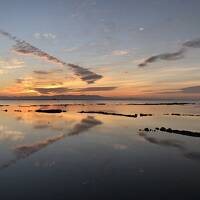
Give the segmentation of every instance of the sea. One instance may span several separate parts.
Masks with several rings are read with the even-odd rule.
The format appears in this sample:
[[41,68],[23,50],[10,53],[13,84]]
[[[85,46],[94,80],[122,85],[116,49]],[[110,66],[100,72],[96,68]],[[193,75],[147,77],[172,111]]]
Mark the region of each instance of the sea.
[[[11,199],[30,200],[35,199],[61,200],[96,199],[112,199],[121,200],[134,199],[139,200],[144,199],[163,200],[168,199],[172,200],[185,199],[192,200],[200,198],[200,101],[168,100],[156,101],[141,101],[85,100],[35,101],[29,100],[25,101],[3,100],[0,104],[0,198],[4,200]],[[162,131],[162,127],[166,130],[177,130],[175,131]],[[49,112],[53,110],[59,112]]]

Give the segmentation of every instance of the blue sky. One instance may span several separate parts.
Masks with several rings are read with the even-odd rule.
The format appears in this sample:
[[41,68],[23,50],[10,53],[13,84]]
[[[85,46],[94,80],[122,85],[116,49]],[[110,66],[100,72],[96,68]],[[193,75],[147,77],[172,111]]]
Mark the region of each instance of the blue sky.
[[[179,93],[182,88],[195,86],[199,85],[199,55],[200,49],[194,48],[188,50],[185,58],[166,61],[159,61],[149,65],[144,69],[140,69],[137,64],[149,57],[165,53],[173,53],[179,50],[186,41],[200,38],[200,1],[196,0],[116,0],[42,0],[29,1],[31,0],[5,1],[0,0],[0,29],[5,31],[56,57],[67,63],[72,63],[87,68],[97,74],[101,74],[103,78],[94,83],[92,87],[117,87],[117,89],[110,91],[104,91],[105,95],[115,96],[119,95],[130,96],[138,96],[159,95],[165,91],[172,91],[171,95],[175,95],[175,91]],[[4,90],[7,88],[7,92],[16,86],[15,82],[17,78],[26,79],[38,79],[34,76],[33,71],[38,70],[54,70],[57,66],[42,59],[35,58],[31,56],[21,55],[16,54],[12,49],[14,42],[9,40],[1,35],[0,40],[1,44],[0,51],[2,63],[9,62],[20,61],[24,63],[22,68],[11,70],[5,70],[2,65],[2,74],[1,84]],[[68,78],[51,73],[48,81],[58,79],[62,79],[63,84],[55,87],[65,87],[74,89],[88,86],[77,79],[71,71],[66,68],[64,72]],[[30,85],[19,94],[25,94],[27,90],[34,94],[34,89],[32,90]],[[46,84],[41,84],[41,87],[51,87]],[[97,91],[93,94],[102,94],[102,92]],[[162,81],[161,88],[157,85]],[[184,76],[186,71],[189,76]],[[129,93],[122,92],[126,89]]]

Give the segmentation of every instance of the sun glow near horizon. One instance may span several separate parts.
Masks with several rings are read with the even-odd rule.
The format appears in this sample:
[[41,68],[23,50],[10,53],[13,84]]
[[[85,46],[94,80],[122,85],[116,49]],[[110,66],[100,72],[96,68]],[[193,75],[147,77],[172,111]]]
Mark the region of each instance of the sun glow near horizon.
[[[196,5],[192,9],[185,3],[175,8],[174,4],[167,4],[163,1],[158,3],[151,1],[145,4],[137,1],[127,1],[127,4],[115,3],[106,3],[107,7],[99,1],[94,4],[89,1],[84,2],[80,1],[78,7],[71,1],[61,1],[59,5],[55,2],[48,4],[49,9],[56,9],[57,16],[48,15],[44,12],[46,4],[41,3],[36,16],[31,7],[37,6],[37,2],[23,5],[30,14],[28,18],[24,18],[20,5],[13,5],[8,2],[2,5],[0,9],[0,20],[5,14],[4,7],[9,6],[12,11],[10,18],[1,22],[0,39],[2,45],[0,49],[1,54],[0,61],[0,96],[30,96],[79,95],[83,94],[116,97],[173,98],[200,98],[200,79],[199,56],[200,47],[199,42],[200,33],[198,17],[192,18],[181,9],[185,8],[190,13],[200,16]],[[116,21],[119,11],[122,19]],[[173,31],[166,27],[176,27]],[[142,12],[138,12],[138,8],[146,12]],[[133,10],[137,18],[133,17]],[[58,22],[62,26],[55,26]],[[184,26],[180,21],[185,21]],[[167,6],[169,12],[165,12]],[[170,17],[174,20],[166,20]],[[38,20],[43,17],[44,21]],[[112,8],[113,12],[108,12]],[[80,9],[83,5],[84,10]],[[7,30],[3,30],[6,26]]]

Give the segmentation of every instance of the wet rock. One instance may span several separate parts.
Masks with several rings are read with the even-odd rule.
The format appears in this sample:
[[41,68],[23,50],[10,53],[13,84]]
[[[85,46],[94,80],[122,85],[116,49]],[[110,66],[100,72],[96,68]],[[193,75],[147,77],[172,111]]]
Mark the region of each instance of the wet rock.
[[[185,130],[178,130],[170,128],[161,127],[160,129],[158,128],[156,128],[154,129],[158,131],[159,129],[161,132],[165,132],[173,134],[177,134],[182,135],[194,137],[200,137],[200,132],[191,131]],[[145,128],[144,131],[149,132],[153,129]]]
[[181,114],[177,113],[172,113],[171,115],[177,116],[181,116]]
[[148,114],[140,113],[140,117],[148,116],[152,116],[152,114]]
[[168,128],[167,127],[166,132],[172,133],[174,131],[170,128]]
[[163,114],[166,115],[179,116],[192,116],[199,117],[200,115],[200,114],[184,114],[176,113],[173,113],[169,114]]
[[132,114],[127,114],[113,113],[101,111],[81,111],[78,113],[84,113],[95,114],[110,115],[117,116],[121,116],[128,117],[137,118],[138,115],[137,114],[131,115]]
[[64,111],[60,109],[37,109],[39,110],[35,110],[35,112],[44,113],[61,113]]
[[161,127],[160,130],[161,131],[166,131],[166,128],[165,127]]

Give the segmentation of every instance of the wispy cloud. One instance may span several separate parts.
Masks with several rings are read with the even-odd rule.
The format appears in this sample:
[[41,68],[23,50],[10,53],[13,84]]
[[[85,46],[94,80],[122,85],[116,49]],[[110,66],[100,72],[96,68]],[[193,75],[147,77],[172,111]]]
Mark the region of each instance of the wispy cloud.
[[18,78],[14,81],[16,81],[16,83],[21,84],[21,83],[25,83],[31,81],[31,78]]
[[82,80],[88,83],[89,84],[91,84],[104,77],[101,75],[95,74],[97,73],[92,72],[85,68],[83,68],[79,66],[74,64],[68,64],[70,63],[66,64],[71,67],[73,70],[75,74],[76,75],[80,77],[81,79]]
[[7,37],[16,43],[13,47],[14,51],[15,51],[18,53],[25,55],[29,55],[38,57],[46,60],[49,62],[59,64],[63,66],[66,66],[70,67],[73,72],[83,81],[87,82],[89,84],[93,83],[98,80],[102,78],[102,76],[95,73],[86,68],[81,67],[81,66],[65,62],[56,57],[52,56],[46,52],[36,47],[25,41],[21,40],[7,32],[0,30],[0,34],[5,36]]
[[114,50],[113,52],[112,50],[112,55],[117,56],[124,56],[129,54],[129,51],[127,50]]
[[17,59],[0,59],[0,68],[2,69],[6,69],[8,70],[11,69],[9,70],[14,69],[23,68],[24,66],[24,62]]
[[108,91],[116,89],[118,87],[89,87],[83,88],[73,89],[65,87],[56,87],[54,88],[31,88],[31,89],[40,93],[41,94],[52,94],[50,93],[58,94],[62,94],[68,92],[88,92],[92,91],[93,92],[104,91]]
[[186,87],[181,89],[181,92],[186,93],[196,93],[200,94],[200,86],[194,86],[190,87]]
[[198,85],[199,86],[194,86],[186,87],[178,89],[172,89],[160,92],[158,93],[161,94],[188,94],[188,95],[190,94],[195,95],[193,94],[198,95],[200,95],[200,86]]
[[165,53],[152,56],[146,59],[142,62],[137,65],[140,67],[144,67],[151,63],[158,62],[156,61],[163,60],[176,60],[184,58],[185,53],[186,53],[189,48],[200,48],[200,38],[197,38],[197,39],[186,41],[186,42],[182,44],[182,46],[179,51],[170,53]]
[[32,89],[40,93],[41,94],[52,94],[50,93],[58,94],[67,93],[65,92],[71,91],[71,89],[64,87],[59,87],[55,88],[34,88]]
[[116,89],[118,87],[87,87],[85,88],[78,89],[76,90],[84,92],[87,91],[108,91]]
[[137,66],[142,67],[144,67],[151,63],[157,62],[159,60],[168,60],[166,61],[173,60],[177,60],[183,58],[186,50],[183,48],[179,50],[179,51],[171,53],[157,54],[159,55],[152,56],[146,59]]
[[75,52],[80,50],[80,47],[70,47],[72,48],[67,48],[62,51],[69,53]]
[[56,35],[51,33],[40,33],[36,32],[38,33],[34,33],[34,37],[37,39],[54,39],[52,40],[56,39]]
[[55,69],[53,70],[48,71],[42,70],[34,70],[33,73],[37,75],[48,75],[58,73],[63,73],[63,70],[61,69]]
[[184,43],[183,42],[183,46],[187,47],[196,48],[200,48],[200,38],[198,38],[193,40],[187,41]]

